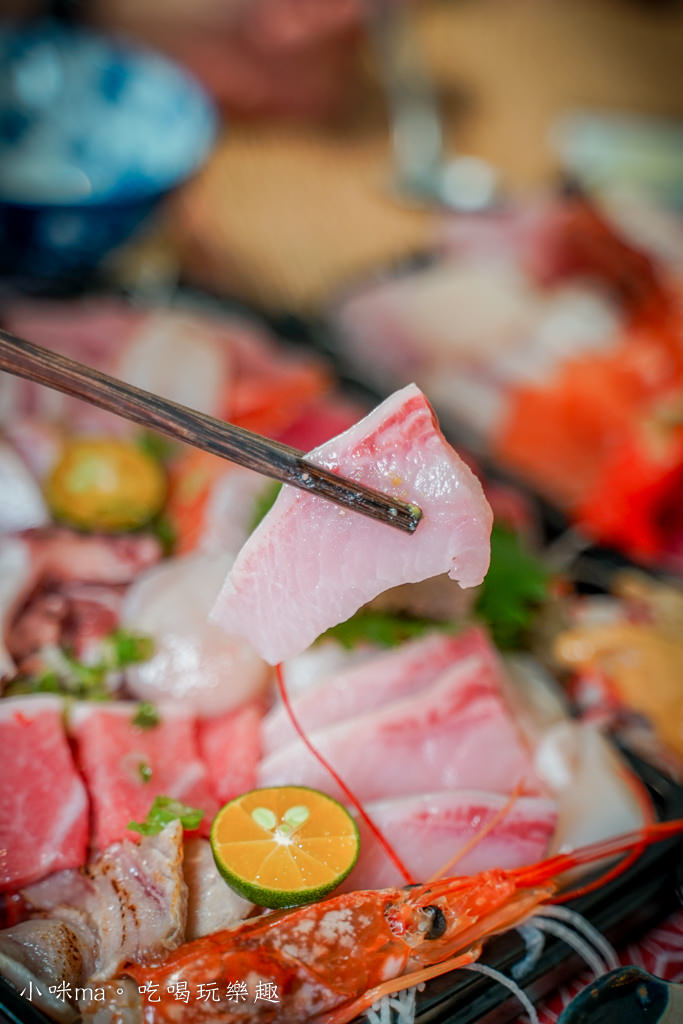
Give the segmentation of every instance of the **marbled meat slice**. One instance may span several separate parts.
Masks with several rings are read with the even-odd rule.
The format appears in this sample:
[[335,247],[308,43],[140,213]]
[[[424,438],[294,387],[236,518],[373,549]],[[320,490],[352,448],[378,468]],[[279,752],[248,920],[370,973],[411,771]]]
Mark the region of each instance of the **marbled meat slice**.
[[[496,868],[509,869],[539,860],[545,855],[556,825],[557,813],[555,801],[542,797],[520,797],[507,810],[508,797],[497,793],[475,790],[454,790],[367,803],[365,809],[413,876],[420,881],[426,881],[438,872],[502,811],[502,816],[487,834],[447,871],[446,875],[463,875]],[[344,889],[384,888],[402,883],[395,866],[365,824],[360,820],[361,845],[358,862],[344,884]]]
[[413,536],[338,507],[317,496],[284,486],[274,506],[241,550],[211,613],[227,632],[243,635],[265,659],[274,664],[305,649],[323,630],[347,618],[363,604],[394,585],[422,580],[446,571],[465,588],[481,583],[489,564],[492,515],[478,480],[444,439],[428,401],[415,385],[410,385],[391,396],[355,426],[310,452],[309,458],[317,464],[421,507],[424,517]]
[[199,751],[207,770],[213,791],[221,804],[225,803],[237,796],[254,788],[257,784],[258,766],[261,756],[262,741],[261,737],[262,705],[260,701],[251,701],[230,712],[198,721],[198,739]]
[[[412,641],[339,671],[300,693],[290,697],[290,703],[298,721],[305,730],[317,729],[377,708],[386,703],[416,692],[434,681],[446,668],[472,653],[486,654],[490,649],[490,643],[482,629],[472,627],[455,636],[439,633]],[[279,705],[270,711],[263,723],[263,744],[267,754],[295,740],[297,736],[283,705]]]
[[157,705],[158,724],[145,727],[134,724],[137,705],[123,702],[102,705],[83,702],[74,705],[69,713],[69,730],[76,743],[77,760],[90,793],[94,812],[94,828],[93,841],[96,848],[104,849],[112,843],[138,834],[127,830],[129,821],[144,821],[156,796],[165,795],[206,812],[200,830],[207,831],[217,808],[206,768],[200,757],[196,740],[195,720],[175,706]]
[[[537,793],[544,789],[534,768],[530,749],[506,706],[499,684],[499,672],[489,660],[473,654],[442,673],[434,683],[416,694],[391,703],[373,711],[307,734],[316,749],[324,756],[358,798],[363,801],[456,788],[477,788],[509,794],[519,784],[526,793]],[[276,751],[262,762],[259,775],[260,785],[297,784],[311,786],[343,799],[342,793],[324,767],[299,740]]]
[[88,799],[86,790],[74,764],[62,724],[62,700],[47,696],[5,698],[0,704],[0,749],[2,753],[2,769],[0,773],[0,891],[12,890],[59,870],[82,865],[86,859],[88,836]]

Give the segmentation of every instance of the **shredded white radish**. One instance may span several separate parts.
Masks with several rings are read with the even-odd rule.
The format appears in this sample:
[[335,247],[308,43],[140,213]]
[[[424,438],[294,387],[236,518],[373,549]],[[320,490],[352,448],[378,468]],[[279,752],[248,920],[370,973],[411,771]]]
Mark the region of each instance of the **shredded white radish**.
[[511,968],[511,975],[516,980],[520,980],[534,968],[545,946],[545,935],[531,923],[528,922],[517,926],[517,930],[525,944],[526,950],[524,957]]
[[533,1005],[527,995],[516,982],[499,971],[486,965],[476,963],[461,966],[459,969],[466,970],[485,975],[495,980],[511,991],[521,1004],[527,1014],[530,1024],[539,1024],[539,1018]]
[[605,972],[605,967],[602,960],[584,938],[566,925],[554,920],[548,920],[537,916],[531,919],[535,927],[562,940],[582,958],[598,978]]
[[565,921],[586,938],[602,955],[608,970],[617,969],[619,962],[615,950],[605,937],[589,921],[576,911],[568,907],[560,905],[546,905],[539,916],[545,918],[551,917]]
[[[414,1024],[416,1005],[416,988],[412,987],[393,994],[384,996],[365,1013],[368,1024]],[[395,1010],[396,1016],[392,1016]]]

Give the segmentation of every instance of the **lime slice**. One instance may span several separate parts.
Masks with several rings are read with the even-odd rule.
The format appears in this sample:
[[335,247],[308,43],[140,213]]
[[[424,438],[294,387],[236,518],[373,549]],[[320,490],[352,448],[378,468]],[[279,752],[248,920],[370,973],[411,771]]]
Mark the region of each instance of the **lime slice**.
[[160,464],[135,444],[115,438],[77,438],[67,442],[46,484],[46,496],[48,504],[55,517],[80,529],[114,532],[132,530],[145,524],[159,512],[163,504],[166,491],[165,474]]
[[243,897],[258,905],[271,908],[295,906],[321,898],[339,885],[352,869],[357,859],[360,842],[357,826],[344,807],[335,800],[317,790],[296,786],[281,786],[253,790],[235,799],[223,807],[214,818],[211,833],[211,844],[217,867],[230,886]]

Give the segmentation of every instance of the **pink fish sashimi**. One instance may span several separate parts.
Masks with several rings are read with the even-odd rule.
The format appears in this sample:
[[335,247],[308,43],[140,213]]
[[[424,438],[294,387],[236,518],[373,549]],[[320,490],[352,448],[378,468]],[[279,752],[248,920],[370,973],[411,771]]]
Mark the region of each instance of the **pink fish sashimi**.
[[129,821],[144,821],[156,796],[165,795],[206,812],[200,829],[205,833],[218,806],[212,792],[207,770],[199,755],[196,739],[195,721],[181,710],[166,705],[158,705],[159,724],[144,728],[134,724],[136,704],[120,702],[99,706],[83,702],[73,706],[69,713],[69,730],[76,743],[77,760],[90,793],[94,812],[94,845],[101,850],[124,838],[137,837],[137,833],[127,831]]
[[88,836],[88,800],[86,790],[73,762],[62,724],[62,703],[58,698],[33,696],[5,699],[0,704],[0,747],[3,765],[0,774],[0,891],[12,890],[59,870],[83,865],[86,859]]
[[[509,798],[500,794],[475,790],[454,790],[367,803],[365,809],[415,879],[425,881],[436,874],[489,824],[496,815],[504,811],[501,818],[447,873],[461,875],[497,868],[509,869],[541,859],[545,855],[558,818],[554,800],[538,797],[519,797],[509,809],[504,810]],[[361,842],[358,862],[344,884],[345,889],[381,888],[402,884],[395,867],[365,824],[358,820]]]
[[[443,672],[433,684],[412,696],[393,702],[379,709],[309,733],[309,739],[361,801],[456,788],[479,788],[508,794],[520,783],[527,794],[544,791],[533,766],[531,753],[500,695],[498,674],[488,660],[474,654]],[[344,799],[329,773],[300,741],[276,751],[263,761],[259,775],[261,785],[304,784]]]
[[413,536],[342,509],[317,496],[284,486],[271,511],[246,543],[229,574],[211,615],[228,632],[243,635],[266,660],[274,664],[303,650],[327,628],[349,617],[363,604],[394,585],[421,580],[446,571],[465,588],[481,583],[489,564],[492,515],[478,480],[443,438],[427,400],[415,385],[410,385],[391,396],[355,426],[309,453],[312,462],[389,494],[419,504],[424,517]]
[[198,724],[198,739],[200,754],[207,768],[213,790],[221,804],[256,787],[258,766],[261,756],[261,731],[262,709],[260,702],[252,701],[232,711],[215,717],[200,720]]
[[[416,692],[435,680],[443,670],[466,656],[476,653],[485,654],[491,647],[482,629],[471,628],[456,636],[436,634],[407,643],[394,650],[383,653],[336,673],[290,699],[295,716],[306,731],[317,729],[378,708],[384,704]],[[286,712],[282,706],[276,706],[263,721],[263,743],[266,755],[295,740],[297,736]]]

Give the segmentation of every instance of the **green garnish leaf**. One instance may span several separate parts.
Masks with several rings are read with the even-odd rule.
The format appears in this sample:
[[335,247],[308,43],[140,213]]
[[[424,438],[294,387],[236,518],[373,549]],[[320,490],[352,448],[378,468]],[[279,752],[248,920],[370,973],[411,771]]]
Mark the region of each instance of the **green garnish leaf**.
[[139,763],[138,767],[138,771],[142,781],[145,783],[149,782],[152,776],[152,770],[149,764],[143,761]]
[[153,642],[150,637],[139,635],[124,629],[117,629],[102,640],[99,660],[91,664],[80,660],[67,650],[56,647],[45,647],[41,652],[47,668],[42,672],[16,680],[11,685],[13,694],[50,692],[85,700],[108,700],[112,695],[107,684],[110,674],[117,672],[128,666],[148,659],[153,653]]
[[152,703],[143,701],[139,703],[135,714],[132,719],[132,724],[143,729],[151,729],[158,725],[160,721],[160,717],[156,708]]
[[251,520],[249,527],[250,533],[255,529],[270,510],[275,502],[282,486],[279,482],[273,481],[266,486],[263,491],[259,493],[254,502]]
[[154,642],[151,637],[135,633],[123,628],[117,628],[106,638],[107,650],[111,666],[119,669],[148,660],[154,654]]
[[391,648],[399,645],[405,641],[435,630],[454,632],[459,628],[456,623],[438,621],[385,612],[361,609],[349,619],[330,628],[320,637],[318,642],[328,639],[334,639],[346,649],[352,649],[362,644],[369,644]]
[[482,585],[475,609],[476,615],[487,624],[498,647],[508,649],[519,646],[539,607],[548,597],[549,573],[543,563],[525,548],[519,536],[509,529],[498,524],[494,524],[491,537],[491,565]]
[[179,820],[185,830],[192,831],[197,829],[205,813],[199,809],[190,807],[168,796],[160,795],[155,798],[144,822],[128,822],[127,829],[146,835],[156,835],[168,824],[175,820]]
[[167,463],[176,453],[179,447],[174,442],[164,436],[153,431],[143,430],[136,436],[135,441],[137,447],[150,457],[161,463]]
[[163,554],[167,557],[174,553],[177,541],[177,532],[175,527],[170,519],[161,513],[144,526],[144,533],[150,533],[157,538],[162,548]]

